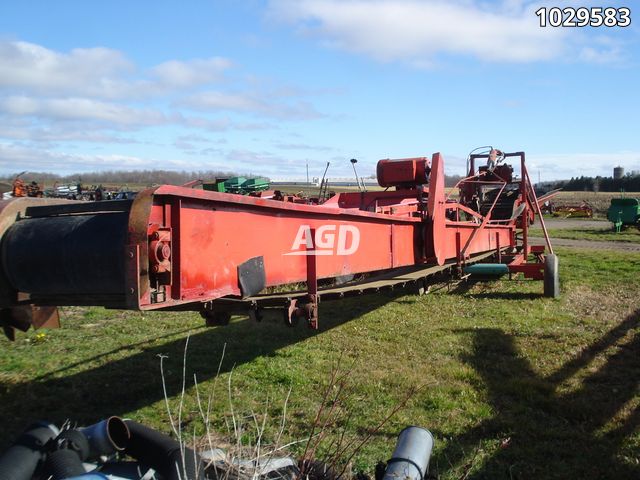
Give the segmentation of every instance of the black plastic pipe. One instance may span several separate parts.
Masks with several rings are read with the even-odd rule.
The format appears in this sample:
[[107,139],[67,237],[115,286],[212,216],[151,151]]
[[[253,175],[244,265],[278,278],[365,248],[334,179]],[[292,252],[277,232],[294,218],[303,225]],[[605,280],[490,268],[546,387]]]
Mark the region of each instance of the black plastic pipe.
[[130,433],[130,438],[125,453],[137,460],[143,465],[154,468],[165,480],[204,480],[205,465],[200,456],[191,449],[187,448],[182,452],[179,443],[168,436],[131,420],[126,420]]
[[83,463],[77,451],[64,448],[49,453],[47,456],[43,472],[46,476],[45,478],[53,480],[62,480],[85,474],[87,472],[84,468]]
[[128,213],[98,213],[96,214],[23,219],[16,222],[4,234],[1,249],[2,261],[7,279],[13,288],[19,291],[37,295],[97,295],[122,294],[125,290],[125,272],[124,249],[127,242]]
[[44,445],[57,436],[59,432],[54,425],[43,422],[31,425],[0,457],[0,480],[31,480],[34,474],[45,458]]

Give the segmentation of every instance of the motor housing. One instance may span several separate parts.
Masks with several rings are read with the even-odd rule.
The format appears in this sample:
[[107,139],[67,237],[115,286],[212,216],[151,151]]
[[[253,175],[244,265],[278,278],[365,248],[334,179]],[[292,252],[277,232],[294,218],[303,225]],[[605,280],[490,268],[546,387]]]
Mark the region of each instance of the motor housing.
[[377,165],[377,176],[378,182],[381,187],[389,187],[412,188],[418,185],[426,184],[429,180],[430,166],[429,160],[425,157],[416,157],[418,158],[397,159],[393,160],[389,159],[380,160]]

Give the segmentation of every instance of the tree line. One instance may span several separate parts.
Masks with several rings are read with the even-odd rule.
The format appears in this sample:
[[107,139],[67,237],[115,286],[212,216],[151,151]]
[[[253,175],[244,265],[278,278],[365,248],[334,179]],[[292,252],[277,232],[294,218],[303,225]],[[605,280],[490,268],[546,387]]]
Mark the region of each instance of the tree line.
[[636,192],[640,191],[640,175],[634,175],[628,174],[619,179],[611,177],[603,177],[599,176],[593,177],[587,177],[583,176],[571,178],[569,181],[565,181],[562,187],[563,190],[568,191],[618,192],[622,190],[632,192]]
[[[108,170],[92,172],[63,175],[46,172],[28,172],[20,176],[24,181],[29,182],[33,181],[49,186],[55,183],[68,184],[97,185],[101,184],[110,185],[127,184],[148,185],[168,184],[173,185],[181,185],[193,180],[209,181],[218,178],[227,178],[239,176],[238,172],[216,170],[180,171],[158,170]],[[588,191],[617,192],[621,190],[632,192],[640,192],[640,175],[627,174],[623,178],[617,179],[599,176],[593,177],[580,176],[565,180],[550,182],[544,182],[547,190],[553,188],[561,188],[566,191]],[[458,175],[446,175],[445,180],[446,187],[453,187],[462,177]],[[19,172],[0,177],[0,181],[11,184]],[[246,177],[252,177],[257,176],[250,174],[241,174]]]
[[[241,175],[250,178],[263,175],[241,174],[231,171],[205,170],[193,171],[145,170],[108,170],[85,173],[78,173],[63,175],[46,172],[26,172],[19,177],[26,182],[35,181],[40,184],[52,185],[56,183],[62,184],[105,185],[127,184],[150,185],[166,184],[173,185],[181,185],[194,180],[208,181],[218,178],[229,178]],[[447,187],[453,187],[462,177],[458,175],[448,176],[444,179]],[[11,184],[20,171],[0,177],[0,181]],[[375,179],[375,174],[369,177]]]
[[[186,171],[152,170],[109,170],[100,172],[77,173],[66,175],[62,175],[46,172],[28,172],[19,177],[28,182],[35,181],[41,184],[49,185],[57,182],[63,184],[70,183],[74,184],[79,183],[84,185],[93,184],[97,185],[102,184],[131,184],[154,185],[160,184],[181,185],[193,180],[201,180],[206,181],[218,178],[228,178],[238,176],[237,172],[212,170]],[[0,177],[1,181],[11,183],[20,172]]]

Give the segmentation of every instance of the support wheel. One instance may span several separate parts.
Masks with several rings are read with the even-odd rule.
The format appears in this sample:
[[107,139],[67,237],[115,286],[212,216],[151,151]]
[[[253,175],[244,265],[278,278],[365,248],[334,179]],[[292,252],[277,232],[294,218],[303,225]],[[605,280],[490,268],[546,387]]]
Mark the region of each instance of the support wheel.
[[260,322],[265,318],[261,309],[256,308],[254,309],[250,309],[248,313],[249,317],[252,321],[259,322]]
[[549,255],[546,255],[544,263],[544,297],[559,298],[560,294],[558,263],[558,257],[554,253]]
[[428,285],[426,280],[423,280],[418,282],[416,290],[416,294],[419,296],[422,296],[427,294],[430,293],[430,286]]
[[230,312],[217,312],[208,310],[200,311],[200,315],[205,319],[205,323],[207,327],[218,326],[225,326],[229,324],[231,316]]

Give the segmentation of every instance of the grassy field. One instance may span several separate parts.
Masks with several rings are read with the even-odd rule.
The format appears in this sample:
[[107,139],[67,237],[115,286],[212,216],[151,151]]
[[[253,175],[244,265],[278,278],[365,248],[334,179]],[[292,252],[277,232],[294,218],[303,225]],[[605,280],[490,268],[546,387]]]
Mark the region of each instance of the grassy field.
[[[289,391],[283,443],[306,439],[334,368],[346,374],[341,407],[336,410],[317,455],[331,457],[332,443],[345,431],[345,441],[371,437],[353,459],[354,469],[371,473],[377,461],[389,459],[399,430],[411,424],[429,427],[437,440],[431,467],[440,479],[485,478],[610,478],[623,479],[640,478],[640,337],[638,299],[640,292],[640,255],[557,249],[561,259],[562,299],[541,298],[541,282],[505,281],[459,285],[451,293],[444,288],[424,296],[394,293],[323,303],[319,331],[285,327],[280,320],[268,318],[258,325],[238,316],[228,327],[204,328],[197,314],[120,312],[93,308],[63,308],[64,329],[21,334],[15,343],[4,342],[0,351],[0,404],[4,410],[0,446],[5,446],[30,422],[43,417],[59,423],[69,418],[83,425],[114,414],[129,417],[170,433],[159,363],[162,355],[169,402],[175,414],[182,386],[183,356],[187,336],[186,391],[179,425],[189,436],[205,434],[193,384],[195,374],[201,396],[214,392],[211,426],[222,437],[232,437],[232,420],[251,425],[267,416],[263,441],[274,441]],[[408,395],[408,403],[380,429],[375,428]],[[245,441],[251,440],[253,427],[237,434]],[[304,442],[289,447],[293,454],[302,454]]]
[[[580,205],[582,201],[589,203],[594,210],[595,217],[605,217],[612,198],[618,198],[622,195],[618,192],[561,192],[550,200],[557,205]],[[636,192],[627,192],[623,194],[627,197],[636,198],[640,198],[640,193]]]

